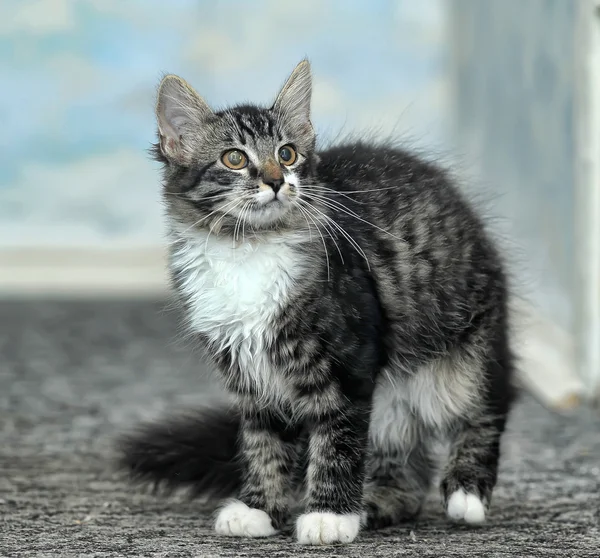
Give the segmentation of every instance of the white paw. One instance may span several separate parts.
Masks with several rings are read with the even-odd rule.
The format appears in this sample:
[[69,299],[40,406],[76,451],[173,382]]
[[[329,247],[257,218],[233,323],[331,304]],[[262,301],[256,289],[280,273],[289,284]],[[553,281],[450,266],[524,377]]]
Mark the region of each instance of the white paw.
[[463,520],[467,523],[472,524],[477,524],[485,522],[485,508],[483,503],[480,498],[473,494],[467,493],[461,488],[452,494],[448,500],[447,509],[447,514],[449,518],[458,521]]
[[326,512],[311,512],[313,513],[304,514],[299,517],[296,524],[296,533],[299,544],[321,545],[337,543],[350,543],[355,539],[359,531],[361,520],[360,514],[346,514],[342,515]]
[[215,525],[215,529],[218,534],[227,536],[250,537],[268,537],[276,534],[276,530],[272,526],[271,519],[267,513],[261,510],[248,507],[247,505],[239,501],[233,501],[222,508],[217,517]]

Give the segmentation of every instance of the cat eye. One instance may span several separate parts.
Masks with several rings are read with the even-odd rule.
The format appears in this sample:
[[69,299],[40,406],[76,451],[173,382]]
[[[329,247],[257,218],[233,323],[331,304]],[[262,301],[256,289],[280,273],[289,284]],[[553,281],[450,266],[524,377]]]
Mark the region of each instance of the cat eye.
[[278,154],[280,163],[287,166],[291,165],[297,160],[297,155],[295,149],[290,145],[286,145],[281,147]]
[[229,150],[222,155],[221,160],[225,166],[233,170],[238,170],[242,169],[247,166],[248,162],[247,156],[243,152],[239,150]]

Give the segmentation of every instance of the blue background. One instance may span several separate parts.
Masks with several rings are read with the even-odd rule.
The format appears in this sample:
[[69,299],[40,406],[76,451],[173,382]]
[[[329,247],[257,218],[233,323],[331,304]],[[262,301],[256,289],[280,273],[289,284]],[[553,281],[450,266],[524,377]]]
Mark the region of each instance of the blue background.
[[0,122],[3,129],[0,154],[0,246],[150,246],[162,243],[158,174],[145,151],[154,137],[153,99],[156,85],[164,72],[180,73],[215,107],[246,100],[269,103],[298,60],[308,55],[315,75],[314,121],[323,139],[351,133],[394,134],[413,146],[439,151],[446,143],[447,121],[446,54],[442,0],[327,0],[306,0],[294,3],[271,0],[245,1],[169,0],[1,0],[0,7]]

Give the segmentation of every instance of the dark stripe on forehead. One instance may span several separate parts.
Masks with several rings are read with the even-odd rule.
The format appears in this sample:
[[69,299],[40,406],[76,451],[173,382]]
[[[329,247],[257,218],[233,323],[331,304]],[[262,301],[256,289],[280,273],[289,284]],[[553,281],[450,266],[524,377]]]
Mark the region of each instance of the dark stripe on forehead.
[[242,134],[240,138],[243,143],[246,144],[244,134],[254,140],[256,139],[256,134],[254,130],[247,125],[243,121],[241,117],[236,119],[236,120]]
[[[241,136],[241,131],[238,129],[237,131],[238,133],[234,135],[230,130],[225,131],[222,137],[222,141],[227,144],[231,144],[239,140],[239,136]],[[241,143],[245,144],[245,140]]]
[[266,127],[265,126],[265,119],[261,113],[250,113],[246,115],[246,120],[249,124],[253,128],[258,131],[264,132]]
[[[238,136],[237,140],[244,146],[247,144],[246,137],[242,132],[242,130],[238,130],[239,133]],[[233,143],[233,138],[232,138],[228,140],[230,142],[228,143]]]
[[[277,121],[273,114],[267,109],[249,105],[241,105],[216,114],[227,118],[230,129],[235,130],[239,136],[237,139],[244,145],[249,141],[256,141],[262,137],[266,138],[276,138],[281,141],[282,137],[277,125]],[[229,137],[226,141],[230,141]]]
[[273,119],[269,116],[266,116],[267,124],[267,130],[269,137],[273,137],[274,135],[274,123]]
[[278,141],[282,141],[283,139],[279,126],[277,126],[277,122],[275,118],[272,113],[265,113],[264,117],[265,117],[267,124],[267,133],[270,138],[277,138]]

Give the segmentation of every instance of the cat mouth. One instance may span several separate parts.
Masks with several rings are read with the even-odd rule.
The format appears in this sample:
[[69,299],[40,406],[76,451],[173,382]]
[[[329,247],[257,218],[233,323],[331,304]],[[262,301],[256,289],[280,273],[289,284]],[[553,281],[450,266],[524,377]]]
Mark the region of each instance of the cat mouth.
[[290,207],[289,200],[283,200],[273,197],[271,200],[260,203],[256,203],[249,212],[246,213],[243,218],[248,222],[257,226],[263,226],[268,225],[282,218],[288,211]]
[[262,197],[256,201],[256,208],[261,209],[259,208],[271,207],[279,205],[281,206],[289,204],[289,199],[286,195],[282,195],[278,193],[272,192],[268,198]]
[[258,200],[253,207],[253,213],[261,215],[264,214],[274,214],[276,213],[280,215],[288,210],[291,204],[291,200],[286,196],[273,195],[270,199],[266,199]]
[[286,182],[282,184],[277,184],[267,185],[262,182],[259,186],[259,192],[257,192],[254,198],[257,206],[262,207],[268,207],[287,206],[289,203],[294,191],[295,186]]

